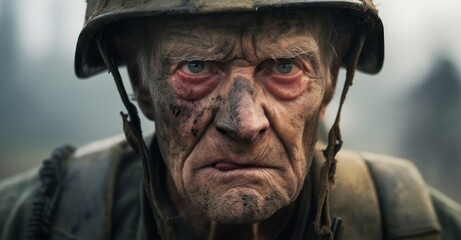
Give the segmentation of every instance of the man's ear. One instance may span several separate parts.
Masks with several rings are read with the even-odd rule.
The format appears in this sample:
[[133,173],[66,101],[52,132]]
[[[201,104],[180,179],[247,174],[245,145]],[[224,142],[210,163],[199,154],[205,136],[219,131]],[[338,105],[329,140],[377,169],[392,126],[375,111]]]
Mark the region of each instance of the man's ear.
[[138,64],[131,59],[127,64],[127,68],[131,83],[135,97],[141,110],[146,117],[154,122],[155,118],[153,103],[151,92],[148,87],[141,78],[142,74]]

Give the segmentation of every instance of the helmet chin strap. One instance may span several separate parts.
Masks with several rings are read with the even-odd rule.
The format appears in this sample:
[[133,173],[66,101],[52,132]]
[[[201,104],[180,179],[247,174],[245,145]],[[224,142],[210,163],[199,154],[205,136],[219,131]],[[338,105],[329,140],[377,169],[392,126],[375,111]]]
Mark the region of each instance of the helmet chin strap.
[[176,235],[168,222],[172,218],[165,208],[160,206],[161,204],[159,190],[153,187],[155,181],[160,181],[158,174],[154,174],[156,164],[159,165],[158,161],[153,161],[150,156],[149,151],[142,135],[141,123],[136,106],[130,101],[127,94],[119,71],[117,65],[108,53],[102,37],[103,33],[101,32],[97,37],[96,42],[100,55],[109,71],[112,75],[116,84],[119,94],[128,113],[120,112],[123,122],[123,128],[127,141],[131,147],[140,157],[143,163],[144,187],[151,206],[153,208],[153,212],[159,233],[162,239],[176,239]]
[[140,120],[136,106],[130,101],[127,94],[119,71],[117,66],[112,58],[107,54],[107,50],[105,45],[103,45],[102,34],[101,32],[97,38],[96,43],[101,56],[106,66],[111,74],[112,74],[117,87],[117,89],[124,105],[127,110],[128,114],[127,114],[122,111],[120,113],[122,117],[123,121],[123,128],[127,141],[133,149],[144,161],[149,159],[149,152],[143,138]]
[[328,138],[328,144],[325,150],[323,150],[323,154],[326,160],[321,167],[320,178],[320,187],[317,197],[317,211],[314,224],[315,233],[319,239],[339,239],[341,234],[341,219],[339,218],[335,219],[332,230],[332,225],[329,201],[329,195],[334,186],[335,182],[336,165],[337,161],[335,158],[336,154],[340,151],[343,143],[339,126],[341,111],[350,86],[352,86],[354,76],[361,52],[366,38],[367,32],[361,29],[360,35],[354,38],[353,41],[352,51],[347,62],[346,71],[346,78],[340,99],[340,101],[335,120],[329,131]]

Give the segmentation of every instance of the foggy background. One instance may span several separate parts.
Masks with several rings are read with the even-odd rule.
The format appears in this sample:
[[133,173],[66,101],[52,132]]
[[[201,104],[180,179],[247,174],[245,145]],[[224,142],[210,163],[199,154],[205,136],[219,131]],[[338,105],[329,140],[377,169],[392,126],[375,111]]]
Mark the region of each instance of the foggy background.
[[[382,0],[377,2],[385,28],[386,57],[383,70],[376,76],[357,74],[354,85],[351,89],[343,112],[342,125],[345,147],[360,150],[388,154],[411,159],[421,170],[427,182],[461,203],[461,121],[461,13],[461,0],[440,0],[436,1],[422,0]],[[50,153],[53,148],[69,143],[78,146],[91,141],[121,133],[121,120],[118,112],[123,109],[111,77],[105,73],[89,80],[76,80],[73,69],[73,57],[78,34],[84,22],[85,0],[0,0],[0,180],[26,169],[38,166]],[[338,98],[330,106],[328,118],[332,120]],[[144,121],[143,127],[145,131],[152,128],[153,124]],[[343,71],[340,78],[345,79]]]

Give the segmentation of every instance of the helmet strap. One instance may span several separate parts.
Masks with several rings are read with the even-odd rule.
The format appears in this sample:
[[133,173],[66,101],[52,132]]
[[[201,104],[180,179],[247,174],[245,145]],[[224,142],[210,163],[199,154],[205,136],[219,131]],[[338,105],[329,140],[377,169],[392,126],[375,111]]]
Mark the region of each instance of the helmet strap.
[[99,34],[96,42],[100,55],[109,71],[113,77],[118,91],[122,101],[128,113],[120,112],[123,120],[123,128],[128,142],[133,149],[144,158],[148,158],[148,152],[147,147],[144,141],[142,136],[142,132],[140,120],[136,106],[129,100],[128,95],[126,91],[119,71],[116,65],[114,60],[108,55],[106,47],[103,43],[101,34]]
[[[356,69],[363,46],[368,32],[361,30],[360,34],[354,37],[352,51],[347,62],[346,71],[346,78],[340,99],[339,105],[334,122],[329,131],[328,138],[328,144],[325,150],[322,151],[326,161],[322,164],[320,172],[320,185],[317,202],[317,211],[314,224],[315,233],[319,239],[338,239],[340,236],[341,229],[336,228],[337,224],[334,224],[335,229],[330,228],[332,225],[329,201],[329,195],[335,184],[336,162],[335,155],[340,151],[343,143],[339,125],[341,112],[345,99],[349,89],[352,84]],[[341,221],[339,217],[335,222]]]
[[[154,189],[153,184],[155,176],[154,172],[154,168],[149,151],[142,135],[141,123],[136,106],[132,103],[129,99],[116,63],[109,55],[101,32],[97,37],[96,42],[100,55],[106,66],[113,77],[123,104],[127,110],[127,114],[122,111],[120,113],[122,117],[124,133],[127,141],[131,147],[140,157],[143,163],[144,179],[144,187],[147,197],[149,198],[159,233],[164,239],[170,239],[174,238],[173,231],[165,219],[169,219],[168,213],[164,208],[160,207],[159,197],[159,193]],[[170,236],[167,238],[164,236]]]

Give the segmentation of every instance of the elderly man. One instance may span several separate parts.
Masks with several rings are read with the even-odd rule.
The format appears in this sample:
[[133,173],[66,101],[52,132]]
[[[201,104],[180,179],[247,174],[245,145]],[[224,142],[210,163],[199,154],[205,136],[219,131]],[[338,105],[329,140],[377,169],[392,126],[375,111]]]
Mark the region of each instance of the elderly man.
[[[98,1],[88,1],[87,22],[79,38],[76,56],[76,71],[78,76],[87,77],[107,68],[113,75],[128,114],[122,113],[127,141],[117,138],[74,149],[67,147],[61,148],[43,166],[38,177],[35,173],[3,185],[1,201],[2,239],[233,239],[440,239],[460,239],[461,213],[460,207],[436,192],[429,193],[417,171],[406,161],[345,151],[337,155],[342,143],[338,125],[340,110],[329,134],[328,145],[317,141],[318,128],[334,92],[340,67],[345,65],[347,72],[346,83],[341,96],[341,107],[356,69],[371,73],[379,72],[383,61],[383,33],[381,21],[373,4],[369,0],[312,1]],[[136,109],[127,96],[117,66],[126,64],[136,99],[143,114],[155,123],[155,134],[143,139]]]

